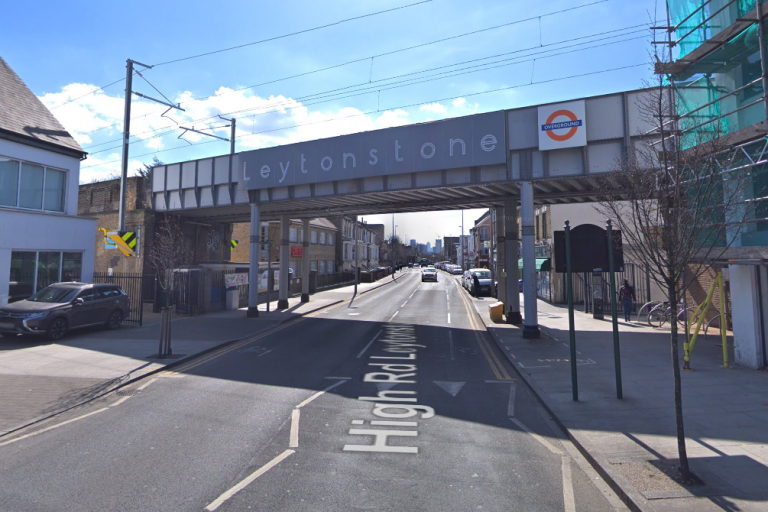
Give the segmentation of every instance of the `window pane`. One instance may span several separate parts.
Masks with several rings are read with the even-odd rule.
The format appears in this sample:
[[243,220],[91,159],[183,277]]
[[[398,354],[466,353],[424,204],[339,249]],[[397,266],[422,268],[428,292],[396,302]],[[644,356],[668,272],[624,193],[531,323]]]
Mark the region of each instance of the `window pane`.
[[314,230],[311,230],[311,243],[313,244],[317,244],[317,236],[318,232]]
[[321,232],[320,235],[320,244],[325,245],[326,243],[326,236],[327,236],[325,232]]
[[59,269],[61,253],[59,252],[40,252],[38,257],[37,274],[37,291],[59,281],[60,274]]
[[289,228],[289,241],[292,242],[298,242],[298,232],[297,228],[293,227]]
[[19,252],[13,251],[11,257],[9,285],[9,302],[13,302],[30,297],[34,292],[35,260],[36,256],[36,252]]
[[19,161],[0,158],[0,205],[5,206],[16,206],[18,179]]
[[82,253],[74,253],[64,252],[63,257],[62,282],[77,282],[81,281],[82,259]]
[[19,196],[19,206],[27,208],[42,209],[43,183],[44,170],[42,166],[32,165],[33,164],[22,163],[21,168],[20,193]]
[[46,169],[45,184],[44,209],[47,210],[62,212],[64,208],[64,199],[66,176],[65,172],[50,169]]

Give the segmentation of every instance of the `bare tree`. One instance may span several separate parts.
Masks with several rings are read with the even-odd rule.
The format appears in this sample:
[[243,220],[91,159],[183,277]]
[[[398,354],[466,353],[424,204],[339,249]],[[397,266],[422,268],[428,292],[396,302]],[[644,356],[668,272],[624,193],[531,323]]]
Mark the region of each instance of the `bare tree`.
[[622,232],[623,239],[633,254],[648,270],[652,278],[666,294],[671,310],[671,355],[674,379],[674,405],[681,480],[687,484],[692,481],[685,444],[678,338],[677,306],[689,285],[708,269],[706,263],[719,259],[734,241],[750,212],[742,194],[749,178],[749,172],[729,169],[728,162],[732,155],[727,146],[727,137],[717,116],[680,116],[674,91],[668,85],[668,77],[659,76],[637,103],[639,114],[652,129],[643,135],[641,142],[617,165],[616,172],[599,179],[599,186],[602,199],[599,208]]
[[174,269],[190,261],[190,252],[185,244],[182,230],[178,217],[171,215],[165,215],[162,220],[157,226],[151,248],[147,257],[149,263],[155,268],[159,286],[172,302],[175,284]]

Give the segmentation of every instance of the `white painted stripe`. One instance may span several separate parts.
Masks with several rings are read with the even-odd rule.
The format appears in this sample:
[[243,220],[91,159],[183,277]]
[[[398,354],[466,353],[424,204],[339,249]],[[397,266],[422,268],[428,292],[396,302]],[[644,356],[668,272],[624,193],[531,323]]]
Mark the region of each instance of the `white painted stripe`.
[[289,448],[297,448],[299,441],[299,431],[300,409],[296,408],[292,412],[289,443]]
[[153,383],[158,380],[158,378],[154,378],[143,384],[139,387],[138,386],[137,391],[142,391],[147,388],[147,387]]
[[130,398],[130,394],[129,396],[125,396],[121,398],[117,401],[110,405],[109,407],[113,407],[117,406],[121,404]]
[[450,317],[450,313],[448,313],[447,319],[447,323],[451,323]]
[[327,387],[321,391],[316,392],[316,393],[296,406],[296,409],[299,409],[308,404],[320,396],[334,388],[346,382],[347,379],[341,380]]
[[338,379],[347,380],[351,379],[351,377],[347,377],[331,376],[327,376],[323,378],[326,379]]
[[508,409],[507,413],[508,417],[513,417],[515,414],[515,404],[516,388],[516,384],[512,383],[510,386],[510,392],[508,404]]
[[516,418],[511,418],[509,419],[522,429],[533,437],[540,443],[545,446],[548,450],[555,454],[559,455],[563,455],[563,452],[557,448],[544,438],[530,430],[530,429]]
[[399,311],[400,310],[396,311],[388,321],[392,321],[399,312]]
[[449,338],[450,356],[451,360],[455,360],[454,345],[454,343],[452,335],[452,331],[449,330],[448,333]]
[[275,348],[268,350],[257,355],[257,357],[261,357],[273,351],[274,349]]
[[383,332],[384,331],[379,331],[370,341],[365,347],[356,357],[356,358],[360,358],[370,347]]
[[403,306],[404,308],[407,303],[409,301],[407,300],[401,305],[401,309]]
[[32,433],[28,434],[0,443],[0,447],[5,446],[24,439],[35,436],[74,422],[85,418],[104,411],[108,410],[108,407],[105,407],[86,414],[63,422]]
[[576,512],[576,508],[571,471],[570,458],[566,456],[562,456],[562,473],[563,487],[564,509],[565,512]]
[[295,450],[286,450],[233,487],[221,495],[204,509],[209,512],[213,512],[238,492],[246,487],[251,483],[284,460],[295,452]]

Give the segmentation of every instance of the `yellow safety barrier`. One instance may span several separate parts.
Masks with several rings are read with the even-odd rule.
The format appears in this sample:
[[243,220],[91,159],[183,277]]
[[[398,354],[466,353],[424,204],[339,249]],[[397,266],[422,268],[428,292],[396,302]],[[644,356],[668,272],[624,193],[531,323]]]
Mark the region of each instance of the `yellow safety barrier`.
[[723,368],[729,368],[728,361],[728,356],[726,326],[727,319],[725,312],[725,296],[722,272],[718,272],[717,276],[710,288],[705,299],[696,309],[694,313],[694,318],[696,321],[695,331],[691,337],[691,324],[688,322],[688,330],[686,334],[686,341],[683,346],[684,348],[684,360],[683,369],[690,370],[690,356],[696,341],[702,325],[706,318],[706,313],[711,305],[715,290],[719,288],[720,310],[720,328],[722,344],[723,360]]
[[495,323],[498,323],[502,322],[503,308],[504,310],[504,303],[501,302],[497,302],[489,305],[489,313],[491,321]]

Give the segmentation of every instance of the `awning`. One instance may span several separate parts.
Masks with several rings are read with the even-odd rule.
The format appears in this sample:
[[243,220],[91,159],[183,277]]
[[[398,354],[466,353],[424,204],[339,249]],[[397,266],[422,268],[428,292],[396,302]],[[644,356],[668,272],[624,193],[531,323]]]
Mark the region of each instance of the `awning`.
[[[551,265],[550,258],[536,258],[535,261],[535,268],[537,272],[544,271],[551,271]],[[518,259],[518,268],[523,269],[523,259]]]

